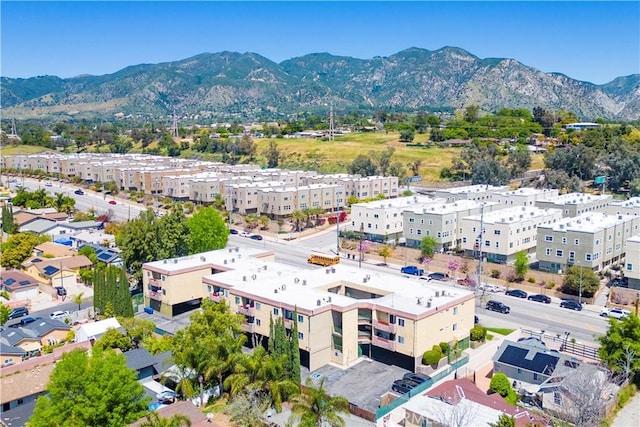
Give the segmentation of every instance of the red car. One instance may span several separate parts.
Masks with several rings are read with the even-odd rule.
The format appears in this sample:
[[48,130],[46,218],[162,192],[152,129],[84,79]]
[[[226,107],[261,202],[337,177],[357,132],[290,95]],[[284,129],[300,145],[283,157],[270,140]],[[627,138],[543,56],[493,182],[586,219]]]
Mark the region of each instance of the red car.
[[116,205],[117,204],[115,200],[110,200],[108,203],[112,205]]

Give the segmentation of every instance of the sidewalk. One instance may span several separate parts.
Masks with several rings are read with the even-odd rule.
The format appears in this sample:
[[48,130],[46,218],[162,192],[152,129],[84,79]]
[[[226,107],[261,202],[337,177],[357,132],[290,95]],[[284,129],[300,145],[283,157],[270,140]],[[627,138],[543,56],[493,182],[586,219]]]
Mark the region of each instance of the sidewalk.
[[611,427],[629,427],[636,426],[640,425],[640,392],[638,392],[619,412],[616,417],[612,422]]

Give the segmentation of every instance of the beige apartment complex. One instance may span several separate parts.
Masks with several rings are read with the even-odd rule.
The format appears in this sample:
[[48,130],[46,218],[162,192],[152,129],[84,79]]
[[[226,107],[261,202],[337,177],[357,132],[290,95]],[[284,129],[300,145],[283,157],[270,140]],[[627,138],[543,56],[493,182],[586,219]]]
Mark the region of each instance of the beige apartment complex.
[[437,249],[443,251],[461,248],[463,236],[461,225],[462,218],[471,215],[479,214],[484,203],[484,212],[489,212],[495,209],[501,209],[502,206],[494,202],[481,202],[463,199],[453,202],[446,202],[438,198],[433,204],[421,207],[412,207],[404,210],[403,217],[403,230],[407,246],[412,247],[419,247],[423,238],[429,236],[434,237],[438,244]]
[[354,196],[359,199],[375,198],[382,194],[387,198],[394,198],[399,196],[398,177],[392,177],[377,176],[361,177],[360,175],[338,174],[332,174],[328,175],[319,175],[308,178],[308,184],[325,184],[344,185],[347,196]]
[[537,200],[552,200],[558,197],[559,193],[557,189],[537,189],[526,187],[525,187],[514,190],[495,193],[492,200],[493,201],[500,204],[506,208],[508,207],[525,206],[534,206]]
[[166,316],[171,317],[199,307],[202,299],[207,296],[202,286],[202,276],[216,274],[236,268],[246,270],[248,264],[265,260],[274,261],[274,252],[244,247],[232,247],[184,257],[156,261],[143,264],[142,268],[144,304]]
[[578,217],[565,218],[553,224],[545,224],[538,227],[536,255],[541,270],[555,272],[565,269],[569,266],[574,265],[598,271],[623,260],[626,254],[626,243],[631,237],[640,233],[640,217],[628,215],[608,215],[600,212],[582,213]]
[[604,212],[607,206],[612,200],[612,196],[608,195],[595,195],[584,193],[568,193],[552,199],[544,199],[536,200],[535,206],[544,209],[550,208],[561,209],[563,213],[563,217],[575,217],[584,213],[595,212]]
[[633,197],[626,200],[613,200],[605,207],[604,212],[610,215],[633,215],[637,216],[640,215],[640,197]]
[[403,236],[403,211],[408,208],[417,208],[435,203],[435,199],[427,196],[417,196],[401,197],[393,199],[378,200],[366,203],[359,203],[351,205],[351,221],[347,229],[353,231],[364,231],[366,239],[378,242],[386,242],[393,243]]
[[[562,219],[562,211],[558,209],[542,209],[531,206],[520,206],[486,212],[482,215],[476,214],[462,218],[460,226],[462,231],[462,246],[466,255],[478,257],[481,249],[488,262],[506,263],[511,261],[515,258],[515,254],[521,251],[530,252],[535,252],[537,241],[538,227],[544,224],[552,225]],[[481,222],[483,231],[481,235]]]
[[351,365],[363,356],[385,361],[393,360],[396,365],[415,371],[421,362],[422,354],[441,342],[458,343],[464,348],[468,345],[469,330],[474,326],[474,293],[461,289],[456,289],[434,282],[419,281],[381,272],[367,272],[357,268],[344,265],[306,270],[283,264],[253,259],[241,269],[206,275],[202,279],[205,291],[214,302],[226,301],[232,311],[245,315],[244,330],[254,338],[249,342],[267,342],[270,320],[283,316],[286,328],[291,328],[294,321],[298,321],[298,336],[302,365],[313,371],[329,363],[344,367]]
[[289,217],[295,210],[302,210],[312,208],[320,208],[327,212],[334,212],[346,204],[345,191],[343,185],[315,184],[295,187],[283,185],[277,186],[273,183],[267,183],[257,189],[257,203],[258,213],[267,215],[272,218]]

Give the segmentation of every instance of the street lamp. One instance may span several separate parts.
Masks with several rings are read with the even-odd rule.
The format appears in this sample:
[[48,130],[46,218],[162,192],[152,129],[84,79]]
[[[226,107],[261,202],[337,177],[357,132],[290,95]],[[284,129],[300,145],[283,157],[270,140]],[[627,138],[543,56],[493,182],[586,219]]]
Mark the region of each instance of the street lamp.
[[363,256],[362,251],[362,244],[364,232],[364,223],[361,223],[360,229],[360,233],[359,252],[359,268],[361,268],[362,260]]
[[202,374],[201,373],[198,377],[198,379],[200,386],[200,406],[204,406],[203,397],[203,383],[204,379]]

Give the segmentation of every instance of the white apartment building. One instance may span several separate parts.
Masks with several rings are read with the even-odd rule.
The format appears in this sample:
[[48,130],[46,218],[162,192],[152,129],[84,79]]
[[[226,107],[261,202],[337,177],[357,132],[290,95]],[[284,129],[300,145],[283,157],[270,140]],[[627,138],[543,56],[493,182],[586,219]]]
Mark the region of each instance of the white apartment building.
[[564,217],[575,217],[584,213],[595,212],[604,212],[607,206],[612,200],[612,195],[596,195],[584,193],[568,193],[557,197],[553,199],[544,199],[535,201],[535,206],[544,209],[549,208],[562,209]]
[[640,290],[640,234],[636,234],[628,239],[626,243],[626,253],[624,269],[624,274],[628,279],[628,288],[633,289]]
[[463,236],[461,226],[462,218],[480,213],[483,205],[484,213],[503,208],[496,202],[480,202],[472,200],[460,200],[448,203],[440,198],[433,203],[420,207],[413,207],[405,209],[403,213],[403,234],[407,247],[420,247],[423,238],[429,236],[434,237],[438,244],[438,250],[444,251],[457,249],[461,248]]
[[526,206],[534,206],[537,200],[550,200],[558,197],[559,193],[557,189],[536,189],[528,187],[525,187],[514,190],[495,193],[492,201],[499,203],[505,207]]
[[316,177],[311,177],[307,178],[309,183],[342,184],[347,192],[347,197],[354,196],[359,199],[375,198],[381,194],[388,198],[393,198],[398,197],[399,193],[398,181],[398,177],[390,177],[376,176],[362,177],[359,175],[337,174],[331,175],[319,175]]
[[284,318],[285,327],[290,329],[297,320],[301,365],[313,371],[329,363],[344,367],[350,366],[364,356],[377,360],[388,361],[413,371],[417,368],[425,351],[442,342],[457,342],[462,349],[468,346],[469,331],[473,326],[475,309],[473,292],[461,289],[455,289],[437,282],[418,281],[383,272],[370,272],[342,264],[331,267],[308,270],[276,262],[261,262],[257,260],[247,268],[207,275],[202,278],[204,289],[211,300],[217,302],[225,301],[232,311],[244,315],[243,329],[253,338],[248,341],[266,343],[268,339],[270,319]]
[[284,185],[276,186],[273,182],[263,186],[258,189],[257,193],[258,213],[267,215],[272,218],[287,217],[297,210],[301,211],[305,209],[314,208],[321,208],[326,212],[333,212],[344,206],[346,202],[345,195],[345,188],[341,185],[319,184],[314,184],[296,187]]
[[[393,199],[378,200],[366,203],[359,203],[351,205],[351,222],[347,225],[347,230],[354,231],[364,231],[366,239],[377,242],[386,242],[393,243],[399,238],[403,236],[403,212],[405,209],[412,208],[416,209],[437,202],[433,198],[426,196],[417,196],[401,197]],[[441,198],[439,202],[445,202]]]
[[568,265],[574,265],[598,271],[607,267],[612,264],[621,262],[625,257],[627,240],[640,233],[640,216],[620,215],[610,215],[600,212],[590,212],[574,217],[564,218],[554,224],[545,224],[538,227],[536,256],[539,262],[540,270],[555,272],[566,269]]
[[626,200],[613,200],[605,207],[604,212],[611,215],[640,215],[640,197],[633,197]]
[[466,186],[445,189],[439,189],[434,193],[434,197],[439,198],[443,198],[448,202],[454,202],[460,200],[471,200],[479,202],[483,202],[494,201],[494,195],[499,192],[504,192],[509,190],[508,186],[475,185],[474,185]]
[[[552,225],[562,219],[562,211],[558,209],[542,209],[531,206],[519,206],[484,213],[483,215],[476,214],[462,218],[460,226],[462,230],[462,246],[466,255],[477,257],[482,249],[482,255],[486,257],[487,261],[498,263],[508,263],[514,259],[516,253],[521,251],[534,252],[536,247],[538,227],[544,224]],[[481,236],[481,222],[483,231]]]

